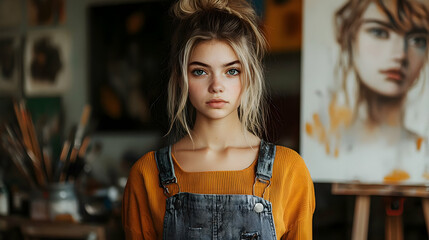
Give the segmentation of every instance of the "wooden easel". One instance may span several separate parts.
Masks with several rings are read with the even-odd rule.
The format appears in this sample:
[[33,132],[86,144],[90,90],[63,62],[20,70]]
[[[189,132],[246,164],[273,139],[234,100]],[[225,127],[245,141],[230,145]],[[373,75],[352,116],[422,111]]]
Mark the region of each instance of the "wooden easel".
[[[422,198],[422,206],[427,230],[429,236],[429,187],[423,186],[388,185],[378,184],[380,185],[375,184],[371,185],[343,183],[332,183],[332,193],[338,195],[355,195],[356,197],[352,233],[352,240],[363,240],[367,239],[368,228],[370,207],[370,196],[379,196],[394,197],[395,201],[403,201],[403,197],[418,197]],[[390,215],[386,215],[386,222],[385,235],[387,240],[402,240],[403,238],[402,213],[398,215],[392,214]],[[399,202],[397,207],[401,207],[401,203]]]

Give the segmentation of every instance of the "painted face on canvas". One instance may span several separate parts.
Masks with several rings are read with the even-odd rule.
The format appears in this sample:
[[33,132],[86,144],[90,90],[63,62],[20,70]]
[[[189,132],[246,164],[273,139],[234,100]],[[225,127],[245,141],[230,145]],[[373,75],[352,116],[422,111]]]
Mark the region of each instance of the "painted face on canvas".
[[241,82],[241,72],[242,66],[235,52],[230,45],[223,41],[213,40],[201,42],[194,47],[189,60],[188,71],[189,99],[192,104],[195,108],[197,112],[197,117],[203,117],[211,119],[221,119],[229,116],[238,117],[237,110],[240,104],[240,100],[242,87]]
[[390,21],[387,15],[374,3],[370,3],[363,15],[361,19],[362,22],[356,35],[353,48],[353,60],[355,69],[362,83],[371,90],[383,96],[396,97],[404,95],[410,88],[418,77],[427,57],[427,52],[428,32],[420,29],[412,29],[406,32],[398,30]]

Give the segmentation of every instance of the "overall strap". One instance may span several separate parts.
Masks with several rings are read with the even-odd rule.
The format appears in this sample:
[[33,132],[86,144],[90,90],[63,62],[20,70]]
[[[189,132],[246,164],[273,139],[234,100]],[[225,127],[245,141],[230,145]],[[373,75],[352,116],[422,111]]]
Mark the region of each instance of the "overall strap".
[[168,191],[167,185],[174,183],[178,184],[177,183],[177,179],[175,175],[174,168],[171,156],[171,145],[166,147],[162,148],[155,152],[155,158],[158,170],[159,170],[159,177],[160,185],[164,190],[164,194],[168,195],[169,193],[169,189]]
[[270,181],[272,174],[273,167],[276,150],[276,146],[274,144],[261,140],[260,148],[257,162],[256,177],[257,178],[266,181]]
[[271,184],[271,180],[276,150],[276,146],[274,144],[266,142],[265,141],[261,139],[261,141],[258,158],[257,163],[255,180],[253,186],[253,195],[255,195],[255,186],[257,182],[260,182],[266,184],[266,185],[262,194],[262,198],[265,198],[265,194],[267,191],[267,198],[269,198],[269,189],[268,189]]

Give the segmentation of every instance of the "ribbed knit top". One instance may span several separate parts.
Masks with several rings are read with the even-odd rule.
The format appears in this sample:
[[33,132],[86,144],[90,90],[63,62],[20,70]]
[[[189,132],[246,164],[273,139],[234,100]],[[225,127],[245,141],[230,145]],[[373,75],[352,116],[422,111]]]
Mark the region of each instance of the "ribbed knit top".
[[[312,180],[303,160],[296,152],[288,148],[276,146],[276,154],[274,162],[271,184],[266,191],[264,197],[272,203],[274,222],[278,239],[312,239],[312,218],[315,206],[314,190]],[[127,239],[162,239],[163,221],[165,212],[166,198],[162,189],[159,185],[158,171],[153,151],[145,155],[135,163],[130,172],[123,198],[122,215],[124,228]],[[249,166],[243,170],[229,171],[187,172],[182,169],[173,155],[173,164],[179,187],[181,192],[187,192],[203,194],[237,194],[252,195],[257,159]],[[255,195],[261,197],[266,185],[258,181],[255,186]],[[168,187],[173,194],[178,192],[178,185],[173,184]]]

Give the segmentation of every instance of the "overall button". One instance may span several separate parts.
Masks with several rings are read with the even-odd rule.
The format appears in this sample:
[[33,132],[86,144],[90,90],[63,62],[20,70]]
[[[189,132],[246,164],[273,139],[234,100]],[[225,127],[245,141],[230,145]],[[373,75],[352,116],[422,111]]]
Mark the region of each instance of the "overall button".
[[256,203],[254,207],[254,211],[257,213],[261,213],[264,209],[264,208],[263,204],[259,203]]

